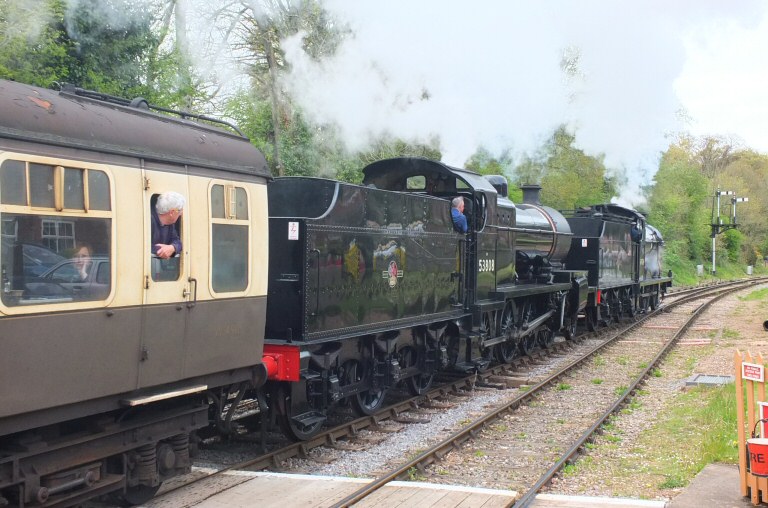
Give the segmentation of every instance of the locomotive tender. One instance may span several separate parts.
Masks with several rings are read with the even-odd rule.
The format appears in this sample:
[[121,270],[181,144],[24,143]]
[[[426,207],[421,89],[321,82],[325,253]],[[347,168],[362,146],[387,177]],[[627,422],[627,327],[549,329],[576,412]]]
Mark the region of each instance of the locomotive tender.
[[[662,237],[636,212],[612,205],[599,205],[565,214],[539,204],[536,186],[527,188],[524,203],[514,204],[507,198],[506,181],[420,158],[394,158],[366,166],[362,185],[308,177],[271,178],[264,158],[246,138],[202,122],[207,119],[178,112],[179,118],[154,113],[143,100],[129,101],[68,87],[59,93],[0,80],[0,221],[2,225],[0,324],[0,506],[70,506],[106,493],[136,504],[153,495],[163,480],[190,470],[196,431],[206,426],[231,432],[233,415],[242,398],[256,399],[263,425],[274,416],[293,439],[308,439],[318,432],[334,404],[348,403],[362,415],[379,409],[389,389],[402,383],[415,395],[428,390],[438,370],[477,371],[551,344],[558,333],[573,338],[580,319],[590,328],[657,305],[671,279],[660,275]],[[180,255],[167,261],[151,257],[151,210],[159,193],[170,190],[184,194],[188,203],[177,226],[184,247]],[[458,234],[451,224],[450,199],[462,196],[470,231]],[[74,279],[75,254],[88,245],[88,278]]]

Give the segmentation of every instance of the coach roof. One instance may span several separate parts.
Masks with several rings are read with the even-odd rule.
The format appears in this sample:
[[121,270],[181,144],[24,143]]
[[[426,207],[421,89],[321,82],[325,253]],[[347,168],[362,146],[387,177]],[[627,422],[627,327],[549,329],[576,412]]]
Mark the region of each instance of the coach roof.
[[270,177],[265,157],[245,137],[199,122],[152,112],[143,108],[95,99],[65,90],[58,92],[20,83],[0,80],[0,137],[136,157],[151,160],[226,170]]

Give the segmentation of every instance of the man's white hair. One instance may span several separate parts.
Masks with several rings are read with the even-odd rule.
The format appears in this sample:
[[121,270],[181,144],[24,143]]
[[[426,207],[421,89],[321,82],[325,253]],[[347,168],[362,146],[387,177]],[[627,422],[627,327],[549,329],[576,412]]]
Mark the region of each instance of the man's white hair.
[[174,209],[182,211],[185,205],[186,201],[185,197],[179,193],[171,191],[162,193],[158,196],[156,204],[156,210],[158,214],[165,214]]

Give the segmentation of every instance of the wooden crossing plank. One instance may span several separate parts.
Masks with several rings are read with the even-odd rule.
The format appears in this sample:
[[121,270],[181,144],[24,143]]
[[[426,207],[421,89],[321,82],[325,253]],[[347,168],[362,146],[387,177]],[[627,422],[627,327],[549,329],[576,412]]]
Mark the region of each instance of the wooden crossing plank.
[[385,487],[380,489],[367,498],[357,504],[362,507],[367,507],[386,506],[389,508],[404,506],[414,506],[411,504],[405,504],[408,500],[416,494],[415,488],[399,487]]
[[[456,508],[486,508],[488,502],[491,501],[492,496],[488,495],[480,494],[476,494],[467,498],[462,502],[458,504]],[[508,498],[504,504],[494,505],[492,506],[500,506],[505,507],[509,502]]]
[[[191,487],[185,487],[155,499],[144,505],[148,508],[243,508],[255,506],[262,508],[322,508],[331,506],[359,489],[371,480],[337,477],[232,471]],[[360,507],[415,508],[493,508],[507,506],[516,496],[516,492],[466,487],[401,481],[387,485],[356,505]]]

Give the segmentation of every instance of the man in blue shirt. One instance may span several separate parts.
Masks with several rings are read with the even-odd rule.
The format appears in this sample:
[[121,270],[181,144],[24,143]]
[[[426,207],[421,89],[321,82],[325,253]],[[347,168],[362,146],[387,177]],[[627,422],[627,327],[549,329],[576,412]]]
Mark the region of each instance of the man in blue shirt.
[[453,224],[455,230],[461,233],[466,233],[468,228],[467,221],[466,217],[463,215],[464,207],[464,202],[462,197],[457,197],[452,200],[452,205],[451,212]]
[[184,196],[175,192],[165,192],[158,196],[155,209],[152,213],[152,252],[159,258],[166,259],[181,254],[182,246],[175,224],[182,215],[185,202]]

